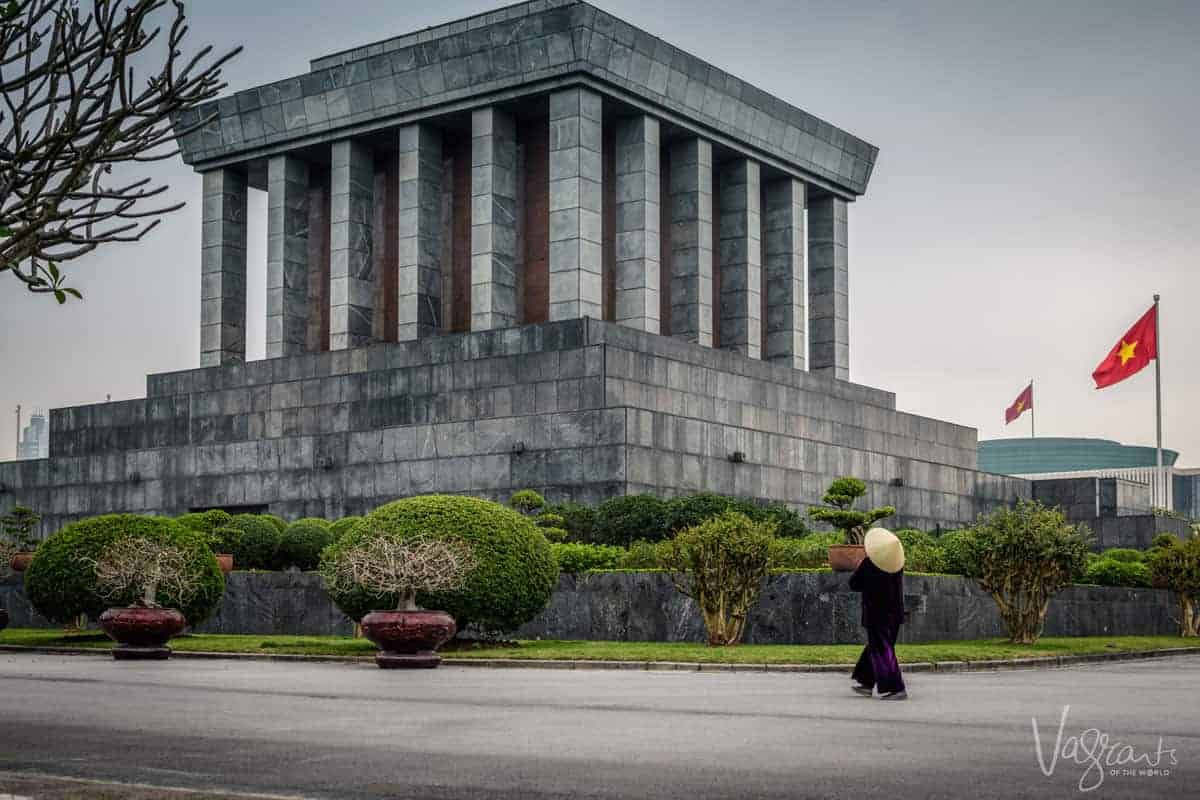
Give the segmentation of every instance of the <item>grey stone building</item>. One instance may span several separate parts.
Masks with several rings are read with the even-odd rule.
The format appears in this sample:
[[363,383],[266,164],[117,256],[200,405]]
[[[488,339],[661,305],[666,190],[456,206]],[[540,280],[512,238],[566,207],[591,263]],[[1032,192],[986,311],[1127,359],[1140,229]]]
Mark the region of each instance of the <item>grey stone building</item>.
[[[897,411],[893,394],[850,383],[849,230],[851,204],[868,188],[876,147],[584,2],[536,0],[317,59],[306,74],[230,94],[177,120],[184,160],[203,175],[200,369],[149,376],[146,399],[54,410],[50,459],[0,465],[0,510],[22,501],[45,513],[47,530],[84,515],[121,510],[171,514],[210,507],[265,509],[287,516],[353,514],[399,496],[440,490],[503,498],[516,488],[534,487],[555,499],[593,500],[643,490],[668,495],[705,489],[803,506],[817,503],[830,479],[847,473],[869,481],[871,502],[897,505],[899,525],[957,525],[996,504],[1031,494],[1028,481],[977,472],[975,430]],[[246,363],[247,195],[267,192],[267,360]]]

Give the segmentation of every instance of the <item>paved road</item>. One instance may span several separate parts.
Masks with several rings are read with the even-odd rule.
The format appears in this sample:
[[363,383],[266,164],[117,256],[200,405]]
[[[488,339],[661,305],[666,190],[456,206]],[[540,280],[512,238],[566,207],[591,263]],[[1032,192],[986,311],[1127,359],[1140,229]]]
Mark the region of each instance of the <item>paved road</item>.
[[158,664],[118,664],[104,657],[0,654],[0,771],[43,773],[169,786],[331,798],[781,798],[830,797],[950,798],[1075,797],[1086,766],[1059,758],[1051,777],[1044,776],[1036,757],[1030,718],[1038,719],[1049,761],[1064,704],[1070,706],[1061,748],[1070,750],[1070,737],[1092,726],[1141,752],[1155,752],[1161,735],[1170,776],[1136,778],[1107,775],[1089,798],[1193,797],[1200,782],[1200,657],[1040,671],[910,676],[910,702],[888,703],[851,696],[846,678],[834,675],[443,669],[405,674],[358,665],[177,660]]

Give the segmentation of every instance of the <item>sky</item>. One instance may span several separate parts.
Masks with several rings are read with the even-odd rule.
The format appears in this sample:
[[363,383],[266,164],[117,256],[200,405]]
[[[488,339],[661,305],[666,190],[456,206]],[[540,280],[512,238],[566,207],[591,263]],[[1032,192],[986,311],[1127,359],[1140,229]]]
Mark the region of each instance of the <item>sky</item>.
[[[1191,1],[940,2],[655,0],[601,0],[595,4],[876,145],[881,152],[867,193],[850,207],[851,379],[895,392],[900,409],[975,427],[982,438],[1029,435],[1028,415],[1006,428],[1002,412],[1033,378],[1038,436],[1097,436],[1134,444],[1155,444],[1153,370],[1102,391],[1093,390],[1089,374],[1160,292],[1164,446],[1181,451],[1180,465],[1200,465],[1200,315],[1194,310],[1200,297],[1200,112],[1195,81],[1200,71],[1200,5]],[[69,264],[70,281],[86,298],[61,308],[0,272],[0,459],[14,457],[16,404],[41,409],[145,396],[145,374],[199,366],[199,178],[177,158],[143,171],[170,185],[169,198],[189,202],[138,245],[115,245]],[[307,72],[309,59],[503,5],[482,0],[441,0],[437,4],[372,0],[189,3],[192,43],[247,48],[224,72],[232,91]],[[265,195],[250,192],[248,357],[264,356]]]

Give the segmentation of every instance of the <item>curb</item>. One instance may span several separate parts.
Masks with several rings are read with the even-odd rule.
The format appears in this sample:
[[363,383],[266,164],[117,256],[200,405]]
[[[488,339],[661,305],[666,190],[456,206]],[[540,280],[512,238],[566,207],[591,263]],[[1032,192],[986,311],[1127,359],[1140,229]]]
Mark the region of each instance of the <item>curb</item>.
[[[852,670],[855,664],[732,664],[724,663],[490,658],[465,658],[443,657],[442,666],[506,669],[669,671],[716,673],[840,673]],[[1150,659],[1200,654],[1200,646],[1184,646],[1154,650],[1078,655],[1036,657],[999,660],[925,662],[901,663],[903,671],[911,673],[925,672],[954,673],[1066,667],[1083,664]],[[171,658],[184,659],[365,664],[374,663],[374,656],[358,656],[248,653],[228,653],[201,651],[174,651]],[[0,644],[0,653],[29,653],[55,655],[101,655],[110,652],[104,648],[56,647]]]

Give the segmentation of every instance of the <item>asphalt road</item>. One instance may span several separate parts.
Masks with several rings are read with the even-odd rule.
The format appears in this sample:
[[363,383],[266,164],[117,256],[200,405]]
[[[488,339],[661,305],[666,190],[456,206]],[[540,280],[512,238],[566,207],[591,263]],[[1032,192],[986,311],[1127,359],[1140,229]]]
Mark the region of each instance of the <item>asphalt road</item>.
[[[1200,658],[1192,657],[1042,671],[910,675],[910,701],[891,703],[853,696],[843,676],[824,674],[701,673],[516,670],[444,667],[434,671],[394,672],[358,665],[179,660],[152,664],[116,663],[104,657],[0,654],[0,772],[46,774],[196,789],[328,798],[782,798],[1195,797],[1200,776]],[[1101,758],[1143,756],[1162,750],[1159,766],[1170,774],[1142,777],[1098,773],[1084,752],[1095,749],[1095,733],[1071,745],[1089,727],[1109,738]],[[1034,744],[1031,719],[1036,716],[1049,769],[1064,705],[1070,706],[1052,776],[1043,775]]]

